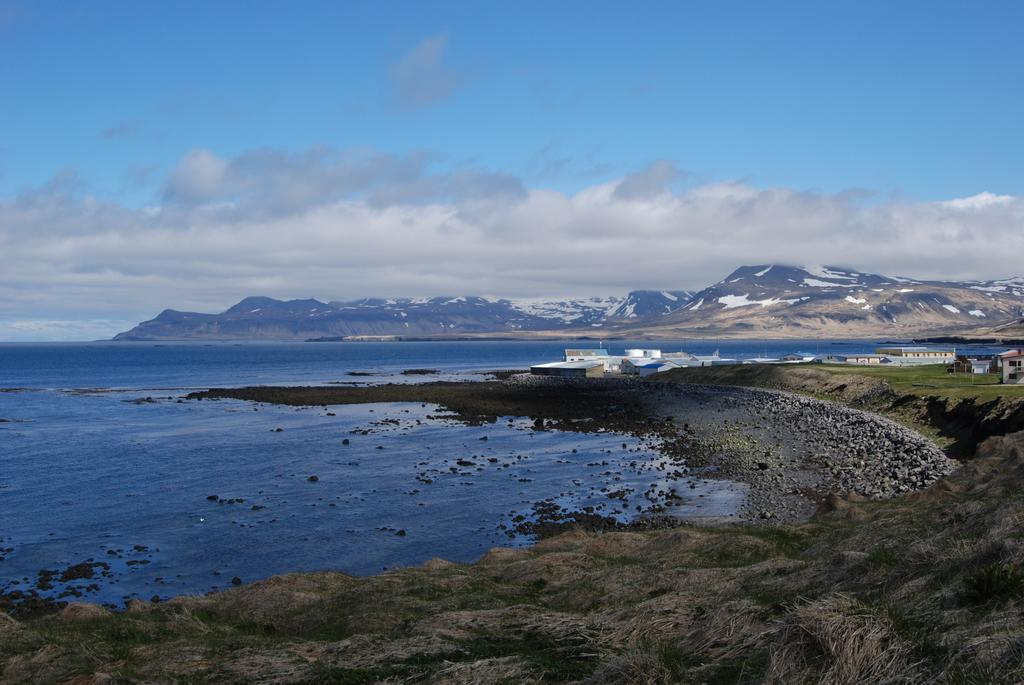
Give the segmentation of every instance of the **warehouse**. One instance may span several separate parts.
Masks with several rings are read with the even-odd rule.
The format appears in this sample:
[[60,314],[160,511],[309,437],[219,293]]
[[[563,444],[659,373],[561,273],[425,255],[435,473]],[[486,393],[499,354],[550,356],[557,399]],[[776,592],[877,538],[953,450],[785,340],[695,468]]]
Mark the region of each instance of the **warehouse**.
[[672,360],[663,358],[626,357],[622,362],[620,368],[622,374],[627,375],[631,375],[646,376],[678,368],[682,366]]
[[576,361],[552,362],[530,366],[531,375],[546,376],[585,378],[599,378],[605,375],[605,366],[604,361],[598,360],[590,361]]
[[888,357],[893,364],[901,365],[953,363],[955,359],[955,350],[933,349],[921,346],[899,346],[897,347],[881,347],[876,350],[876,354]]
[[830,355],[824,358],[825,363],[855,364],[866,365],[878,365],[883,364],[887,365],[893,363],[889,357],[878,354],[851,354],[849,355]]

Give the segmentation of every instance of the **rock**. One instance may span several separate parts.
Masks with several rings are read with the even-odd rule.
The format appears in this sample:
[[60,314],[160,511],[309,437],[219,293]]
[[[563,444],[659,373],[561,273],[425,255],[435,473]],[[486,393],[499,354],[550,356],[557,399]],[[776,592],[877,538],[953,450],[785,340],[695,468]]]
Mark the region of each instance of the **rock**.
[[341,441],[342,446],[343,445],[348,445],[350,444],[350,440],[347,438],[346,438]]
[[240,577],[236,576],[234,576],[230,581],[232,585],[237,586],[241,585],[243,581],[242,581]]
[[309,475],[307,479],[308,482],[318,482],[320,478],[316,475]]
[[399,529],[395,534],[400,537],[404,537],[408,534],[407,533],[405,529]]

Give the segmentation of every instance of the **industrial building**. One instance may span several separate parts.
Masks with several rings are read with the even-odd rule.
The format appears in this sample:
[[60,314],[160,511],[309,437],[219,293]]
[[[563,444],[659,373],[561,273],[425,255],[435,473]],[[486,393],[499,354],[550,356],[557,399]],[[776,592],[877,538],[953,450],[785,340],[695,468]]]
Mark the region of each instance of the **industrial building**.
[[893,364],[900,365],[953,363],[955,359],[955,350],[934,349],[921,346],[899,346],[895,347],[880,347],[876,349],[876,354],[888,357]]
[[954,350],[933,349],[921,346],[899,346],[895,347],[878,347],[874,353],[833,355],[828,355],[823,361],[830,363],[866,365],[878,365],[909,366],[929,364],[952,364],[956,359]]
[[893,363],[889,357],[879,354],[853,354],[849,355],[830,355],[824,359],[828,363],[852,364],[867,365],[885,365]]
[[599,378],[605,376],[605,367],[603,361],[596,360],[594,361],[577,361],[553,362],[535,365],[530,367],[531,374],[541,376],[551,376],[571,378]]
[[565,349],[562,362],[552,362],[531,366],[531,374],[535,375],[569,377],[601,377],[607,374],[645,376],[678,368],[732,364],[738,363],[736,359],[723,358],[718,355],[700,356],[682,352],[663,352],[659,349],[641,348],[626,349],[624,355],[612,355],[605,349]]

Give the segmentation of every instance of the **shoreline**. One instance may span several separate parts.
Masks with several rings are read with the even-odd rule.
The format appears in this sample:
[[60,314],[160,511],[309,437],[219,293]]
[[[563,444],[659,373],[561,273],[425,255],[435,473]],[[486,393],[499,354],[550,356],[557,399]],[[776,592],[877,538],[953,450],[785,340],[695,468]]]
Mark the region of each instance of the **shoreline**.
[[[535,430],[614,431],[646,440],[669,460],[668,480],[681,485],[696,468],[701,477],[736,481],[750,487],[747,503],[734,520],[754,524],[806,522],[831,494],[884,499],[926,487],[953,471],[957,464],[924,436],[881,415],[779,390],[715,385],[653,383],[637,379],[550,379],[521,375],[498,381],[393,384],[353,387],[322,386],[217,388],[188,394],[188,399],[207,400],[222,398],[298,406],[408,401],[440,405],[469,425],[495,421],[499,416],[526,416],[534,421]],[[671,488],[649,513],[662,514],[679,494]],[[779,421],[794,423],[797,431],[780,431]],[[867,459],[875,454],[886,455],[881,459]]]
[[[187,679],[196,682],[443,682],[499,683],[512,678],[549,682],[761,682],[772,673],[825,682],[832,664],[867,657],[885,670],[856,671],[868,681],[884,675],[911,682],[942,681],[942,675],[984,674],[978,682],[1014,682],[1019,673],[1020,608],[1024,593],[1015,587],[986,584],[997,571],[1015,577],[1024,564],[1020,545],[1024,433],[1001,433],[1017,425],[1002,418],[986,425],[983,445],[964,454],[964,466],[927,489],[888,499],[829,496],[807,522],[781,525],[744,525],[589,533],[577,528],[520,549],[496,547],[469,565],[438,559],[361,578],[329,571],[279,575],[204,596],[183,595],[159,604],[136,600],[116,614],[94,604],[72,604],[55,614],[15,620],[0,615],[0,656],[6,657],[5,676],[18,680],[78,676],[85,682],[123,682]],[[885,387],[791,369],[728,376],[733,381],[776,383],[797,395],[718,385],[709,392],[742,405],[755,396],[775,410],[774,397],[797,412],[808,406],[842,410],[861,405],[891,415],[909,406],[922,424],[945,430],[945,419]],[[972,422],[1001,413],[988,405],[977,405]],[[640,415],[647,404],[629,398],[618,407]],[[649,386],[674,385],[697,374],[680,375]],[[665,412],[645,418],[648,424],[666,423]],[[727,416],[730,434],[746,429]],[[671,393],[661,389],[650,400],[665,401]],[[837,400],[821,403],[806,396],[812,393]],[[562,406],[563,420],[580,410]],[[463,397],[463,411],[470,417],[472,403]],[[979,648],[965,653],[965,639]]]
[[[928,451],[924,438],[884,418],[834,404],[777,391],[694,384],[662,384],[627,378],[582,381],[513,375],[503,380],[451,381],[353,386],[265,386],[210,389],[186,394],[184,401],[214,401],[227,399],[301,407],[406,402],[434,405],[452,413],[445,416],[471,426],[494,423],[501,417],[529,417],[533,430],[584,433],[612,433],[630,436],[662,457],[646,467],[660,472],[659,484],[642,493],[629,490],[644,506],[615,515],[590,508],[564,508],[551,497],[533,501],[532,515],[510,522],[507,535],[533,537],[533,544],[572,530],[594,533],[631,532],[682,527],[742,524],[771,527],[808,521],[834,495],[884,499],[929,485],[954,467],[935,447]],[[680,515],[675,507],[693,501],[694,480],[717,480],[741,486],[742,500],[730,514]],[[26,590],[8,594],[5,603],[33,612],[57,609],[76,596],[46,598]],[[865,477],[861,455],[875,440],[879,450],[896,454]],[[872,428],[862,440],[838,427],[845,421]],[[802,426],[798,431],[778,431],[780,421]],[[606,496],[615,504],[617,492],[610,488]]]

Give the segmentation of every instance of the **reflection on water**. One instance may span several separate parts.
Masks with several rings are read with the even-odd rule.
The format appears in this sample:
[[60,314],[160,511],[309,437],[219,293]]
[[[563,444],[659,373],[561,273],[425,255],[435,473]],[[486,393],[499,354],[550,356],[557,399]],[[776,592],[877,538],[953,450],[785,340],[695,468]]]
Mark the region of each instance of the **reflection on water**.
[[[635,438],[606,433],[582,434],[532,430],[529,420],[507,418],[475,428],[442,417],[436,407],[405,403],[306,408],[269,406],[237,401],[178,401],[179,392],[146,399],[137,392],[77,394],[73,392],[0,393],[0,416],[22,419],[0,424],[0,508],[5,523],[0,538],[0,585],[7,591],[38,587],[40,569],[57,572],[41,579],[51,596],[76,587],[90,600],[115,603],[132,596],[168,596],[225,587],[236,577],[246,581],[290,571],[333,569],[364,575],[437,557],[469,562],[496,544],[526,544],[529,540],[507,534],[517,516],[529,514],[535,501],[550,498],[569,509],[588,508],[626,521],[651,504],[643,495],[653,485],[665,489],[658,454]],[[694,478],[695,489],[681,488],[685,498],[675,512],[687,516],[728,515],[743,498],[743,485]],[[66,572],[68,566],[86,561],[91,564]]]

